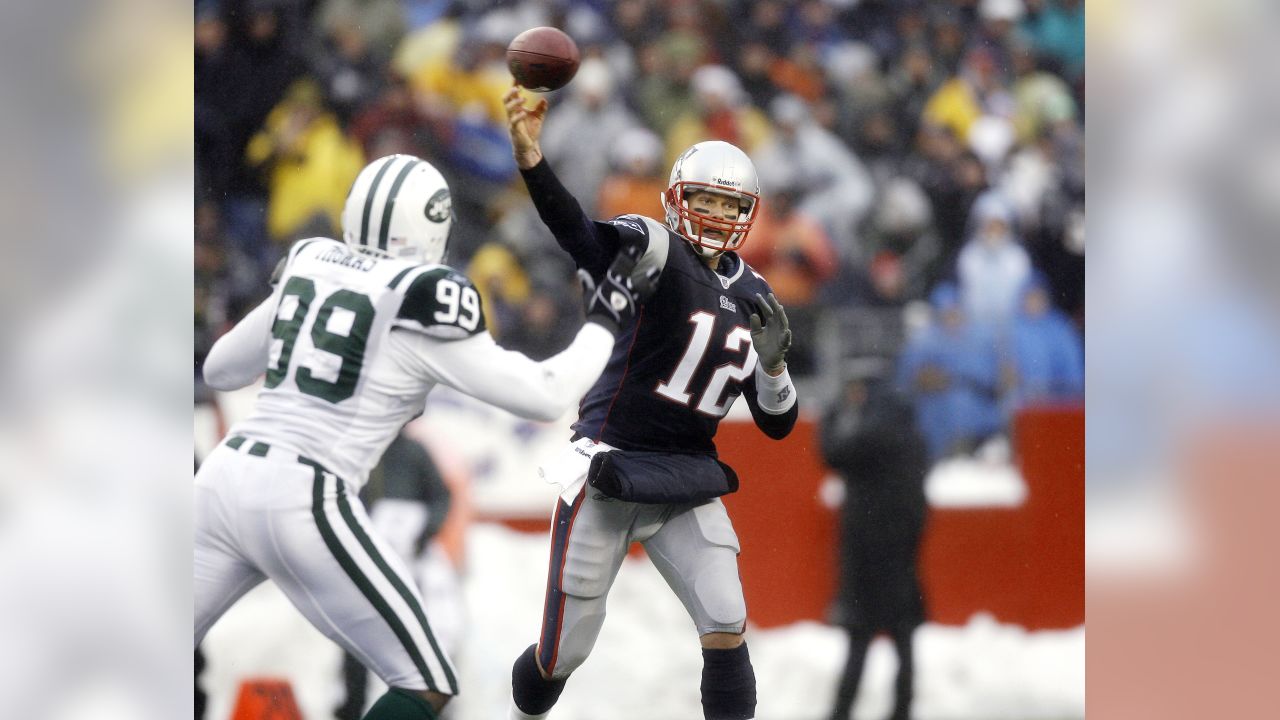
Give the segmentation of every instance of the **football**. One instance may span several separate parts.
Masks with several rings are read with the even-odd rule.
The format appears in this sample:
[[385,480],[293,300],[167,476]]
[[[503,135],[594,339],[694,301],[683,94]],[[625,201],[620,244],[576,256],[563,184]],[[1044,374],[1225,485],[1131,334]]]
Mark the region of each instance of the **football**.
[[578,70],[580,57],[577,45],[567,34],[555,28],[543,26],[526,30],[513,39],[507,49],[506,56],[510,71],[519,84],[532,91],[547,92],[561,88],[572,79]]

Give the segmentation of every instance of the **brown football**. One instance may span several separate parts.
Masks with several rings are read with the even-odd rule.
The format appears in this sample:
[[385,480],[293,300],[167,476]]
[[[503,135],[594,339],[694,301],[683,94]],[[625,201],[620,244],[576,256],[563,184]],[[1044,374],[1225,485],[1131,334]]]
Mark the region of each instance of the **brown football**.
[[506,54],[509,69],[519,84],[532,91],[547,92],[561,88],[571,80],[578,70],[580,58],[579,51],[573,39],[558,29],[544,26],[532,28],[521,33],[509,44]]

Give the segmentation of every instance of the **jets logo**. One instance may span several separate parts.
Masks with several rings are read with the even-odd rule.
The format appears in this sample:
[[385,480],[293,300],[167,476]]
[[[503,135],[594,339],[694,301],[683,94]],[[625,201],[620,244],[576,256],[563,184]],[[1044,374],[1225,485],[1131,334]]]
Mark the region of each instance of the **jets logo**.
[[449,190],[442,188],[435,193],[427,202],[424,209],[424,213],[428,220],[437,223],[442,223],[449,219],[451,215],[451,198]]

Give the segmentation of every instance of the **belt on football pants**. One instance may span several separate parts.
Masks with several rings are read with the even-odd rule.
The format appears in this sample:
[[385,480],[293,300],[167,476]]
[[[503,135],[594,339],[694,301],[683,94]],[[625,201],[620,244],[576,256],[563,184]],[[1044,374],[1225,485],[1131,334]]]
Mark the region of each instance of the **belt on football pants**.
[[[258,441],[251,441],[246,437],[237,435],[230,438],[225,442],[226,446],[237,452],[245,452],[249,455],[263,458],[270,456],[293,461],[318,469],[323,472],[337,476],[321,464],[315,461],[298,454],[278,448],[272,448],[269,444]],[[241,450],[246,446],[248,442],[247,450]]]

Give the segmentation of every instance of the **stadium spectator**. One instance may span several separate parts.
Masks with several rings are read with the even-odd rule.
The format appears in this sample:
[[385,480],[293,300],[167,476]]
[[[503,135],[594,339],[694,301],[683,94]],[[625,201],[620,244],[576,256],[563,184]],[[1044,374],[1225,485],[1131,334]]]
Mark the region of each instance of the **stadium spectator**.
[[991,52],[997,66],[1004,73],[1010,67],[1009,46],[1011,40],[1017,32],[1017,24],[1025,14],[1025,7],[1022,0],[981,0],[978,4],[978,15],[979,21],[974,29],[970,43],[970,47],[981,47]]
[[553,165],[569,191],[581,201],[585,213],[596,216],[596,202],[601,188],[609,171],[610,149],[616,147],[625,131],[638,125],[639,121],[615,94],[612,74],[605,61],[589,58],[583,61],[573,81],[567,88],[569,97],[557,106],[557,113],[549,117],[543,132],[543,145],[551,158],[557,158]]
[[874,294],[882,300],[892,300],[894,304],[924,297],[928,289],[935,281],[931,274],[941,249],[932,221],[932,209],[926,196],[918,184],[908,178],[898,177],[886,183],[878,201],[868,230],[867,251],[872,260],[868,268],[873,285],[879,289]]
[[677,120],[696,110],[691,84],[693,74],[699,66],[701,49],[683,42],[661,42],[656,40],[640,47],[637,51],[637,56],[640,76],[630,94],[631,102],[642,114],[647,125],[656,132],[665,136]]
[[443,141],[441,128],[419,108],[407,81],[399,75],[389,73],[385,86],[377,99],[365,107],[352,123],[349,130],[352,137],[360,146],[366,158],[377,158],[392,154],[408,154],[434,161]]
[[774,50],[762,41],[754,39],[745,42],[736,53],[734,68],[739,75],[744,89],[755,107],[766,107],[781,91],[774,83],[771,74],[779,59]]
[[486,325],[495,337],[501,341],[506,334],[506,330],[518,324],[522,306],[529,298],[531,291],[530,279],[522,266],[518,257],[511,249],[499,242],[488,242],[476,250],[465,272],[475,285],[481,297],[481,306],[484,310]]
[[923,117],[924,121],[949,127],[958,139],[967,141],[970,128],[977,119],[986,113],[1009,118],[1013,113],[1013,101],[1006,88],[995,57],[988,48],[978,47],[967,52],[960,71],[938,88],[925,105]]
[[753,231],[759,234],[738,253],[747,263],[769,279],[775,294],[788,310],[791,321],[795,325],[802,309],[813,305],[820,287],[833,276],[838,264],[838,259],[829,237],[821,225],[796,207],[797,191],[794,187],[780,186],[772,190],[767,203],[763,203]]
[[601,183],[596,213],[602,217],[615,217],[622,214],[631,213],[657,218],[665,215],[659,198],[667,187],[666,169],[660,165],[663,155],[662,142],[653,132],[640,127],[633,127],[623,133],[611,149],[614,171]]
[[930,459],[935,461],[957,454],[972,452],[985,440],[1000,432],[1003,426],[997,403],[999,369],[993,337],[967,321],[956,286],[945,282],[934,289],[930,297],[933,314],[933,322],[909,342],[899,358],[896,382],[898,389],[913,401],[917,423],[925,439]]
[[848,651],[829,719],[848,720],[855,703],[868,647],[876,632],[888,632],[899,658],[891,720],[908,720],[913,697],[914,673],[913,633],[924,620],[924,601],[917,570],[919,546],[927,514],[923,485],[929,465],[925,444],[915,426],[910,405],[895,394],[887,381],[873,376],[852,378],[841,396],[829,409],[821,424],[821,450],[824,461],[839,474],[846,487],[840,515],[839,582],[832,619],[847,633]]
[[1029,34],[1036,50],[1056,63],[1066,80],[1074,85],[1083,76],[1085,64],[1085,9],[1083,0],[1026,0],[1029,11],[1022,24],[1022,29]]
[[926,104],[941,81],[937,65],[926,46],[912,45],[906,48],[890,73],[888,81],[894,110],[893,119],[905,140],[915,138],[920,126]]
[[1011,320],[1018,307],[1018,298],[1032,271],[1029,257],[1018,236],[1014,234],[1014,217],[1012,207],[1002,195],[990,190],[975,201],[969,223],[971,230],[970,238],[959,254],[957,272],[962,297],[969,320],[992,331],[1002,331]]
[[1029,405],[1083,401],[1084,392],[1084,354],[1079,332],[1063,312],[1053,307],[1045,277],[1035,273],[1023,286],[1019,313],[1012,323],[1005,351],[1004,363],[1012,393],[1007,404],[1013,410]]
[[390,57],[405,33],[403,0],[321,0],[317,11],[316,26],[323,33],[331,37],[339,34],[348,36],[343,42],[357,44],[382,64]]
[[757,108],[750,104],[738,78],[732,70],[722,65],[706,65],[697,69],[690,80],[696,107],[694,111],[685,113],[672,124],[665,138],[668,166],[673,165],[679,154],[695,143],[706,140],[722,140],[741,148],[749,154],[758,151],[770,138],[771,130],[768,118]]
[[366,35],[361,28],[361,19],[341,14],[333,20],[319,46],[311,57],[312,73],[322,85],[326,101],[344,126],[348,124],[355,114],[379,97],[384,79],[384,63],[372,54]]
[[797,190],[783,185],[772,191],[767,202],[763,202],[754,229],[754,241],[743,246],[739,255],[754,269],[769,279],[774,293],[787,309],[795,339],[789,355],[789,363],[801,374],[811,373],[815,369],[813,355],[818,309],[816,302],[823,285],[834,277],[839,266],[839,259],[823,226],[796,208]]
[[889,112],[893,98],[887,79],[880,72],[880,60],[870,45],[858,42],[847,42],[829,50],[824,63],[828,83],[833,94],[839,98],[836,125],[837,130],[847,142],[856,147],[859,131],[869,117],[877,114]]
[[324,234],[330,234],[339,226],[342,207],[351,184],[363,165],[363,154],[358,146],[343,133],[332,113],[325,108],[318,87],[311,80],[302,80],[291,87],[285,98],[268,116],[263,128],[251,140],[246,150],[246,161],[266,177],[269,190],[267,212],[267,231],[271,240],[282,244],[297,239],[301,230],[324,230]]
[[929,199],[941,246],[941,251],[930,273],[933,280],[954,279],[956,259],[967,237],[965,230],[973,203],[988,186],[985,165],[971,152],[965,151],[948,128],[925,123],[916,139],[915,152],[904,164],[905,174],[921,185]]
[[1062,78],[1041,68],[1033,47],[1024,38],[1016,38],[1011,44],[1011,56],[1015,79],[1012,89],[1015,101],[1014,123],[1021,143],[1034,142],[1044,130],[1063,123],[1074,123],[1078,115],[1076,104],[1069,88]]
[[804,102],[795,96],[783,95],[775,99],[770,109],[778,130],[772,142],[756,154],[762,175],[787,179],[798,191],[797,209],[821,223],[843,259],[859,258],[861,251],[857,243],[856,228],[870,207],[874,194],[870,176],[859,160],[835,134],[817,124]]

